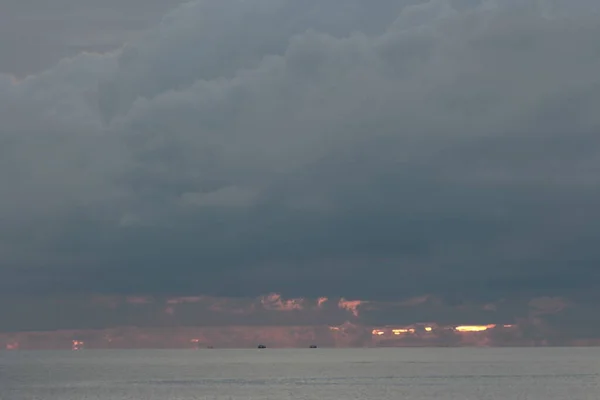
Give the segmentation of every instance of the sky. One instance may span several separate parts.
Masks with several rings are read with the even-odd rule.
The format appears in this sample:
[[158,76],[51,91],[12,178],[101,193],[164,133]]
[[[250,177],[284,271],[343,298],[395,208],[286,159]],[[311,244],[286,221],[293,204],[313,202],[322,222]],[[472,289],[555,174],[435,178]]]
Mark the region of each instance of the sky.
[[542,314],[555,327],[580,326],[575,334],[600,336],[600,318],[591,310],[600,305],[600,209],[600,43],[600,3],[594,0],[306,0],[86,1],[28,2],[7,0],[0,16],[0,229],[0,331],[42,330],[163,324],[317,324],[356,319],[364,323],[408,323],[428,320],[449,323],[505,323]]

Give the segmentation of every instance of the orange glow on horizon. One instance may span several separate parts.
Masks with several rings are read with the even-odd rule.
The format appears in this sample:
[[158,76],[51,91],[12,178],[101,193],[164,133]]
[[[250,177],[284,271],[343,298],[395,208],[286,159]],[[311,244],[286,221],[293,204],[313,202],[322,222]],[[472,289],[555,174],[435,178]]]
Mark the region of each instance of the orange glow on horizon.
[[[443,325],[439,326],[434,323],[418,323],[414,325],[396,326],[378,326],[354,324],[348,321],[338,326],[309,325],[289,326],[268,325],[262,326],[246,325],[224,326],[162,327],[123,327],[93,330],[76,330],[36,331],[0,333],[0,352],[11,350],[63,350],[108,349],[134,349],[167,348],[196,350],[200,348],[255,348],[258,343],[268,343],[270,348],[306,348],[310,344],[317,344],[321,347],[349,348],[356,347],[425,347],[518,346],[546,346],[554,344],[542,336],[531,338],[523,336],[519,324],[477,325]],[[592,338],[567,338],[560,344],[566,346],[600,346],[600,336]],[[495,329],[500,329],[504,334],[494,335]],[[431,327],[431,331],[424,328]]]
[[493,328],[497,325],[493,324],[489,324],[491,325],[481,326],[459,326],[455,327],[455,330],[459,332],[480,332],[485,331]]
[[415,329],[411,328],[401,328],[399,329],[393,329],[392,331],[394,335],[399,335],[409,333],[415,333]]

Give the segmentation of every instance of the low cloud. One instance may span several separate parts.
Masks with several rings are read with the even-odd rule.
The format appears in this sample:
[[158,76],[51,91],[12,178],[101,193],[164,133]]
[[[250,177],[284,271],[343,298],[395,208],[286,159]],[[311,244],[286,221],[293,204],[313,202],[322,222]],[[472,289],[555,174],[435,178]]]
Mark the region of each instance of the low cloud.
[[4,317],[0,324],[0,346],[8,349],[69,348],[72,340],[83,341],[92,348],[155,347],[192,348],[202,346],[235,347],[255,346],[257,341],[266,341],[273,347],[301,347],[316,343],[322,346],[344,347],[383,346],[476,346],[600,345],[599,320],[594,317],[590,304],[575,304],[560,298],[542,298],[501,301],[486,305],[471,303],[451,305],[431,296],[396,302],[365,301],[340,299],[285,298],[276,292],[254,298],[217,298],[206,296],[170,298],[99,296],[92,298],[63,298],[53,302],[29,300],[1,307]]

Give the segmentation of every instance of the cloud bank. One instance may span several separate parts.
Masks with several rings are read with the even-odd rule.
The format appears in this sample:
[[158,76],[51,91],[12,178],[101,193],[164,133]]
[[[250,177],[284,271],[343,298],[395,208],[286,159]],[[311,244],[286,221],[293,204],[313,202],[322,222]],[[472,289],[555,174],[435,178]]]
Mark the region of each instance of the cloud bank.
[[159,26],[115,52],[103,54],[83,53],[24,80],[0,74],[0,222],[0,295],[6,298],[95,295],[253,297],[275,291],[289,297],[331,297],[396,302],[430,293],[452,305],[560,295],[586,305],[597,304],[599,212],[600,47],[600,6],[591,1],[420,1],[256,0],[197,1],[182,5],[165,16]]
[[8,307],[2,309],[4,317],[0,324],[0,350],[39,349],[176,348],[227,347],[253,347],[260,343],[267,343],[269,347],[307,347],[314,344],[326,347],[519,346],[600,346],[595,320],[582,322],[581,312],[590,313],[579,305],[563,298],[542,297],[533,299],[527,305],[517,301],[490,303],[484,305],[472,303],[452,306],[433,296],[422,296],[397,302],[387,302],[321,298],[317,299],[289,298],[273,293],[255,298],[216,298],[205,296],[162,298],[143,296],[98,296],[48,302],[29,301],[28,305],[35,313],[27,313]]

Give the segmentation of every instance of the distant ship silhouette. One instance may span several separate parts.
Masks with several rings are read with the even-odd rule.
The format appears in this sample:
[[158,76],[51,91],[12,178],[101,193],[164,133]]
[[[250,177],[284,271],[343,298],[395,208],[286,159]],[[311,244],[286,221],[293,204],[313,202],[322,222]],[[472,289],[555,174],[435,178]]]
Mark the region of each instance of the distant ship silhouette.
[[261,344],[259,344],[258,347],[260,349],[266,349],[266,346]]
[[310,344],[309,348],[317,348],[317,345],[313,345],[315,344],[311,345]]

